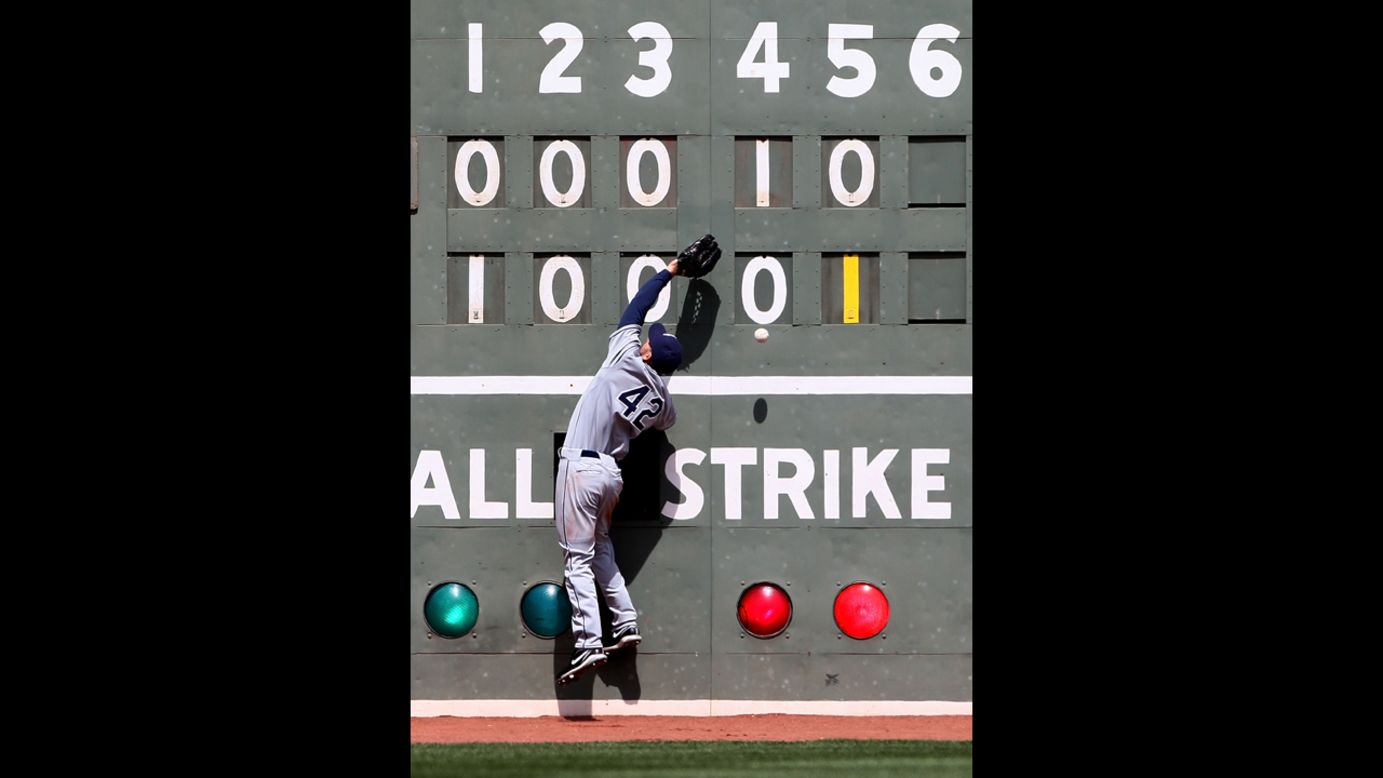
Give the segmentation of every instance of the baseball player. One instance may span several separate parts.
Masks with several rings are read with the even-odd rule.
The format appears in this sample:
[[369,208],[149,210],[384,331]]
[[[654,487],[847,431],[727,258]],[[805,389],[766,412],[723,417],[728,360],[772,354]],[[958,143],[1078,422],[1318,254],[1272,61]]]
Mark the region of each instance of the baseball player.
[[[667,378],[682,362],[681,343],[658,322],[650,326],[648,340],[639,344],[644,318],[665,285],[677,274],[694,279],[710,272],[722,254],[713,235],[708,234],[684,249],[672,263],[643,285],[627,307],[609,341],[607,357],[576,405],[568,425],[555,483],[555,523],[558,540],[565,553],[565,587],[572,606],[572,623],[575,645],[568,667],[556,678],[559,685],[573,681],[590,668],[603,665],[611,652],[637,645],[641,640],[636,621],[637,615],[614,557],[609,534],[610,519],[624,485],[617,463],[628,453],[630,441],[649,428],[664,430],[676,423],[676,411],[668,395]],[[612,638],[603,644],[597,586],[612,614]]]

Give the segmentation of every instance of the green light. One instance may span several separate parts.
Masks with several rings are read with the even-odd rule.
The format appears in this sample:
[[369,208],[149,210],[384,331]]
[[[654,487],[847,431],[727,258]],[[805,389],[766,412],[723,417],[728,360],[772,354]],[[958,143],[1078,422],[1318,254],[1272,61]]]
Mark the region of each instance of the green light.
[[530,588],[521,598],[521,617],[528,630],[538,637],[551,638],[561,634],[569,628],[572,614],[570,602],[565,590],[557,584],[549,582],[542,582]]
[[428,625],[434,633],[447,638],[458,638],[469,632],[475,626],[478,616],[478,600],[470,588],[458,583],[451,582],[438,585],[427,596],[424,606],[424,614]]

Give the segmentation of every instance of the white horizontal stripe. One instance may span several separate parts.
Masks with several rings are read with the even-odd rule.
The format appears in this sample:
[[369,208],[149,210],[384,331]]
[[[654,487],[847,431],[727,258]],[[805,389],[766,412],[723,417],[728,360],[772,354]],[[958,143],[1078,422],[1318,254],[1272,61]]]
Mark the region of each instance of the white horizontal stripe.
[[967,701],[946,701],[734,700],[622,700],[540,699],[518,700],[489,699],[485,700],[411,700],[411,717],[522,717],[606,715],[679,716],[725,716],[771,714],[850,716],[911,716],[972,715],[973,702]]
[[[764,395],[972,395],[972,376],[673,376],[669,382],[669,391],[674,394],[715,396]],[[591,380],[590,376],[511,376],[411,376],[411,395],[580,395]]]

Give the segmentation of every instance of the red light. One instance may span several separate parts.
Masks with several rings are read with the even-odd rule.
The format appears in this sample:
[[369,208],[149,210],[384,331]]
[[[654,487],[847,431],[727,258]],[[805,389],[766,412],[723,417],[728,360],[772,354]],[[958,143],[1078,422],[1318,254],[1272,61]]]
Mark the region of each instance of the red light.
[[739,622],[745,631],[757,638],[771,638],[781,633],[787,628],[792,616],[792,607],[790,599],[783,589],[771,583],[757,583],[745,589],[739,600],[737,614]]
[[871,638],[878,634],[886,627],[889,617],[889,604],[887,598],[879,588],[867,583],[854,583],[844,589],[837,595],[834,605],[834,618],[837,625],[844,633],[852,638],[861,640]]

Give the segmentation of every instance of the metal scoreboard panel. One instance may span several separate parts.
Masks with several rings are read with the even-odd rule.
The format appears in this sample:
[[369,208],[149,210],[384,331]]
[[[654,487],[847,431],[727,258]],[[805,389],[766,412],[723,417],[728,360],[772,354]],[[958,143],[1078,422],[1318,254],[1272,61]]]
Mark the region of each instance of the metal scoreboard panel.
[[[545,0],[519,4],[414,0],[412,16],[411,136],[416,137],[411,226],[411,640],[413,699],[552,699],[971,700],[972,399],[969,392],[839,394],[833,378],[868,387],[894,378],[915,385],[972,375],[972,25],[970,0],[828,3]],[[570,632],[549,640],[530,634],[519,617],[518,600],[534,582],[561,582],[562,562],[551,517],[554,453],[584,381],[600,366],[609,334],[638,282],[708,230],[719,237],[726,259],[705,281],[674,280],[659,318],[682,338],[689,362],[672,380],[679,421],[666,435],[637,440],[612,535],[646,637],[634,663],[613,662],[587,682],[555,690],[552,679],[572,646]],[[784,634],[767,641],[742,634],[734,612],[742,582],[791,582],[794,619]],[[880,584],[893,610],[884,634],[862,641],[840,635],[830,612],[834,595],[853,580]],[[481,604],[473,634],[450,640],[429,633],[421,605],[432,585],[453,580],[472,586]],[[811,394],[775,394],[766,376],[801,378]],[[772,334],[763,345],[750,336],[761,325]]]

